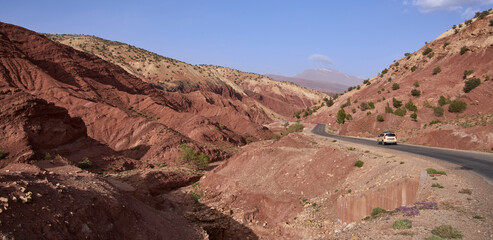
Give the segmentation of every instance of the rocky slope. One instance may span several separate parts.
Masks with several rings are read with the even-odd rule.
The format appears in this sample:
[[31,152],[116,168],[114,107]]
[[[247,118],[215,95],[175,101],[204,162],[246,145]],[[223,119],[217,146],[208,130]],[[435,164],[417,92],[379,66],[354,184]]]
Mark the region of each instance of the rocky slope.
[[[51,39],[82,51],[90,53],[115,64],[141,79],[167,91],[180,92],[210,91],[220,93],[224,96],[235,96],[247,105],[262,109],[266,112],[269,118],[291,118],[293,112],[310,106],[326,96],[318,92],[309,90],[288,82],[279,82],[258,74],[242,72],[234,69],[210,65],[192,65],[173,59],[161,56],[133,46],[114,41],[110,41],[96,37],[84,35],[67,35],[46,35]],[[210,105],[216,103],[209,101]]]
[[[493,70],[490,65],[493,60],[493,26],[489,23],[493,18],[493,13],[486,16],[487,10],[483,15],[461,24],[446,32],[414,53],[406,53],[404,58],[396,61],[378,75],[368,80],[363,84],[336,99],[334,105],[329,108],[323,108],[311,117],[309,121],[329,123],[333,130],[341,134],[375,137],[382,131],[395,131],[400,138],[401,142],[462,149],[491,150],[493,146],[493,106],[489,103],[493,95]],[[343,106],[346,114],[352,115],[347,117],[344,124],[337,123],[337,114]],[[463,101],[467,105],[465,110],[450,105],[453,100]],[[476,88],[464,90],[468,81],[481,83]],[[411,116],[416,111],[416,121]],[[407,109],[404,105],[412,100]],[[402,117],[391,113],[397,111]],[[394,98],[402,103],[397,102],[394,107]],[[376,120],[378,115],[382,116],[380,121]],[[386,112],[387,103],[389,107]]]

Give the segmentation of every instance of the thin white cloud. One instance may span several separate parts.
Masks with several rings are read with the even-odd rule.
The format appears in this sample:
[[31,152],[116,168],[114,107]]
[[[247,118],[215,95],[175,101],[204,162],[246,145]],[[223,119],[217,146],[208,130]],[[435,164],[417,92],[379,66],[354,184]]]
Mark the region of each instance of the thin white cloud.
[[[474,16],[474,11],[471,16],[471,11],[479,10],[473,7],[478,7],[493,4],[493,0],[413,0],[411,5],[418,7],[419,10],[424,13],[427,13],[435,11],[456,11],[461,12],[462,16],[466,16],[470,17]],[[402,4],[407,5],[410,1],[404,0]]]
[[475,16],[475,13],[481,10],[478,9],[480,8],[475,8],[470,7],[466,8],[461,14],[461,17],[464,19],[470,19]]
[[329,65],[333,64],[333,61],[327,56],[320,54],[313,54],[307,59],[324,65]]

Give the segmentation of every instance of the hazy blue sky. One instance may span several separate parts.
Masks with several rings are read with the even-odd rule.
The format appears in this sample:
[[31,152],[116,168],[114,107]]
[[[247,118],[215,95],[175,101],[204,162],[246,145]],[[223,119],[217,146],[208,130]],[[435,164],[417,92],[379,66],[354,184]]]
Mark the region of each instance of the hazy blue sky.
[[475,12],[493,7],[493,0],[439,0],[331,1],[327,0],[239,1],[232,0],[160,1],[78,1],[0,0],[0,21],[18,25],[41,33],[89,34],[130,44],[169,57],[193,64],[211,64],[229,67],[244,71],[265,74],[269,73],[291,76],[310,68],[325,66],[363,78],[372,77],[407,52],[414,52],[423,46],[424,42],[431,41],[454,25],[472,17]]

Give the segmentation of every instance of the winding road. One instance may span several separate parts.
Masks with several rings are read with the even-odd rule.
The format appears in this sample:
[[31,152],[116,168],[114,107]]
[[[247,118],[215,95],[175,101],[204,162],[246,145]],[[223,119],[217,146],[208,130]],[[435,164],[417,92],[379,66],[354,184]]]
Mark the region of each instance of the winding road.
[[369,145],[375,147],[389,148],[395,150],[420,155],[437,159],[460,165],[462,169],[473,171],[486,179],[489,183],[493,183],[493,154],[467,151],[456,150],[440,148],[426,147],[406,144],[390,145],[378,145],[375,137],[375,140],[329,134],[325,130],[325,124],[318,124],[313,128],[312,133],[322,136],[346,141],[358,144]]

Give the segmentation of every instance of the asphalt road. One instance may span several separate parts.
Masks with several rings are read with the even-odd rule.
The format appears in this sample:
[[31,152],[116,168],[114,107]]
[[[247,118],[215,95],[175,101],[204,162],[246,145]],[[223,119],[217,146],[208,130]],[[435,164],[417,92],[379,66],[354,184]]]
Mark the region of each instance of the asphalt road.
[[379,147],[401,151],[433,158],[456,164],[461,166],[461,169],[473,171],[485,178],[490,184],[493,184],[493,154],[488,153],[484,153],[438,148],[426,147],[406,144],[388,145],[378,145],[376,139],[374,140],[329,134],[325,130],[325,124],[317,124],[312,131],[312,133],[322,136],[329,137],[354,143],[366,145],[370,145],[374,147]]

